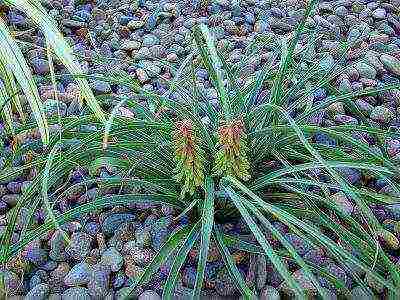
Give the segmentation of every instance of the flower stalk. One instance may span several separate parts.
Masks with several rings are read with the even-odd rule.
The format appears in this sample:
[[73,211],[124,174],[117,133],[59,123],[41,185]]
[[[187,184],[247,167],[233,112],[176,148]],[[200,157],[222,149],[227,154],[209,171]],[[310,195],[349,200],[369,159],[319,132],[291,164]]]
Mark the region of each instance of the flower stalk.
[[218,139],[217,150],[215,158],[215,165],[213,171],[215,175],[222,176],[231,176],[239,178],[246,181],[250,179],[250,164],[247,155],[248,150],[247,143],[247,138],[244,127],[243,119],[238,119],[232,121],[223,123],[218,130]]
[[184,120],[176,123],[176,128],[174,133],[175,153],[176,166],[175,171],[175,179],[182,184],[181,197],[183,198],[186,193],[193,195],[197,187],[203,186],[204,180],[204,153],[199,144],[191,122],[190,120]]

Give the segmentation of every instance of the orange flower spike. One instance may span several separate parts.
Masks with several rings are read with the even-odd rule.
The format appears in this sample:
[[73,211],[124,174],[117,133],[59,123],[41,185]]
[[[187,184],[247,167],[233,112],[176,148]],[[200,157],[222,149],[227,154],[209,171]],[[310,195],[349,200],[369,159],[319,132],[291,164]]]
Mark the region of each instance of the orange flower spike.
[[246,137],[242,118],[229,123],[225,123],[221,125],[218,131],[218,140],[219,138],[218,148],[215,159],[216,163],[213,171],[218,175],[229,175],[237,177],[247,181],[250,177],[249,171],[250,167],[247,157],[247,150]]
[[187,193],[193,195],[197,187],[202,186],[204,178],[203,165],[204,156],[200,147],[197,143],[197,140],[190,120],[184,120],[176,123],[176,129],[174,133],[175,153],[175,159],[177,163],[175,171],[175,177],[177,181],[182,183],[182,198]]

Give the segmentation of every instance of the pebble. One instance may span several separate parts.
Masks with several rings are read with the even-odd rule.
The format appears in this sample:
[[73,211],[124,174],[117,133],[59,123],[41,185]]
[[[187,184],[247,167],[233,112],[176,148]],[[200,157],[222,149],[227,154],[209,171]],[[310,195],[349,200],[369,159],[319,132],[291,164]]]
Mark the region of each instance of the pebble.
[[56,230],[52,235],[49,242],[50,244],[50,248],[49,257],[54,260],[57,261],[61,261],[65,260],[66,256],[65,249],[67,245],[65,238],[65,234],[64,231],[60,230]]
[[100,229],[101,229],[99,224],[95,222],[89,222],[85,224],[84,228],[85,232],[93,236],[95,236],[98,232],[99,234]]
[[0,201],[0,215],[1,215],[5,214],[8,209],[8,205],[4,202],[1,200]]
[[159,44],[160,41],[158,37],[152,34],[148,34],[143,37],[143,46],[148,47],[150,47]]
[[377,8],[377,9],[373,11],[372,16],[377,19],[385,19],[386,17],[386,13],[385,9],[381,8]]
[[237,295],[239,292],[237,285],[231,278],[228,272],[224,269],[222,269],[217,275],[217,279],[215,283],[215,290],[218,294],[222,296],[229,297]]
[[31,61],[34,73],[38,75],[46,75],[48,72],[49,74],[50,69],[49,65],[47,61],[41,58],[36,57],[31,60]]
[[399,59],[388,54],[383,54],[380,56],[380,60],[386,69],[390,72],[398,76],[400,76],[400,61]]
[[141,20],[132,20],[127,23],[127,27],[132,30],[135,30],[141,28],[145,25],[145,22]]
[[23,182],[16,182],[12,181],[7,184],[7,188],[10,192],[14,194],[18,194],[21,193],[22,183]]
[[50,287],[48,284],[44,283],[42,284],[37,285],[32,289],[30,290],[28,294],[24,297],[24,300],[46,300],[50,292]]
[[197,269],[194,267],[186,267],[182,272],[182,283],[187,287],[193,289],[196,279]]
[[127,278],[124,273],[123,271],[119,271],[115,276],[112,281],[112,285],[114,290],[116,290],[120,288],[124,285],[127,280]]
[[137,228],[135,232],[135,246],[142,248],[148,247],[151,245],[152,239],[150,232],[151,228],[147,227],[140,227],[142,228]]
[[57,267],[56,269],[50,272],[48,284],[52,287],[52,291],[55,292],[60,292],[62,293],[65,289],[64,279],[65,277],[68,273],[70,269],[70,266],[65,262],[61,262]]
[[43,282],[47,282],[48,278],[47,274],[46,272],[42,270],[39,270],[30,278],[29,283],[29,288],[32,289],[37,285],[43,283]]
[[123,258],[122,256],[115,247],[110,247],[104,251],[101,257],[101,263],[104,265],[109,265],[110,267],[112,272],[116,272],[118,271],[122,268],[123,264]]
[[107,82],[102,81],[98,80],[96,80],[92,82],[91,83],[90,85],[93,90],[94,90],[95,94],[106,94],[111,92],[111,85]]
[[8,295],[11,296],[18,295],[21,290],[22,282],[21,278],[11,271],[5,270],[0,269],[0,274],[3,276],[5,289]]
[[135,217],[133,214],[125,213],[114,213],[112,214],[111,214],[105,218],[102,224],[102,229],[103,233],[107,236],[113,235],[116,230],[125,223],[128,223],[134,221]]
[[65,116],[66,114],[67,109],[67,105],[64,103],[63,102],[50,99],[49,99],[44,102],[44,111],[45,111],[47,116]]
[[398,238],[394,234],[387,230],[383,229],[378,232],[378,236],[382,239],[383,239],[386,244],[390,249],[397,250],[400,248],[400,243]]
[[124,258],[125,264],[125,274],[128,278],[132,278],[136,279],[144,272],[144,268],[138,266],[134,263],[133,259],[129,256],[125,256]]
[[[341,267],[334,263],[329,263],[325,266],[327,271],[327,272],[345,284],[346,287],[350,287],[351,283],[351,277],[347,275],[347,274]],[[334,286],[329,280],[324,277],[320,277],[319,279],[321,286],[327,288],[331,290],[335,290]]]
[[390,122],[394,117],[394,115],[391,111],[391,110],[386,107],[381,105],[382,106],[377,106],[373,108],[370,114],[370,118],[375,121],[381,123],[386,124]]
[[265,286],[260,293],[259,298],[259,300],[280,300],[280,296],[278,290],[271,286]]
[[6,203],[7,204],[11,207],[13,207],[18,203],[19,195],[20,194],[6,194],[1,198],[2,202]]
[[400,221],[400,204],[398,203],[395,204],[387,205],[386,204],[385,209],[386,209],[391,213],[394,220],[399,221]]
[[338,168],[338,170],[344,178],[348,180],[350,184],[355,184],[361,181],[361,172],[358,170],[354,168],[344,167],[340,167],[342,168]]
[[[302,270],[298,270],[294,272],[293,271],[292,275],[294,279],[295,279],[302,289],[305,292],[309,295],[315,295],[317,294],[317,290],[310,280],[305,276]],[[288,286],[288,285],[285,281],[279,288],[282,292],[289,296],[293,296],[294,292],[292,288]]]
[[[122,65],[131,67],[127,73],[151,91],[160,92],[166,86],[155,82],[158,75],[164,76],[165,69],[150,58],[165,58],[178,68],[182,57],[193,50],[190,38],[190,32],[194,25],[199,23],[220,24],[223,28],[213,30],[219,49],[228,51],[228,58],[235,62],[240,62],[247,45],[255,37],[252,32],[286,34],[293,31],[304,11],[302,5],[293,1],[286,3],[252,0],[242,1],[212,0],[203,12],[198,1],[187,1],[199,6],[194,13],[186,2],[163,3],[159,12],[157,1],[134,1],[125,7],[122,3],[113,3],[99,0],[95,5],[86,1],[63,0],[46,3],[63,26],[64,32],[78,53],[86,54],[87,49],[99,49],[103,55],[120,59]],[[136,215],[125,213],[113,213],[100,221],[95,218],[86,219],[83,223],[85,233],[79,232],[79,228],[72,229],[71,244],[67,246],[60,233],[56,231],[50,236],[48,258],[44,249],[37,248],[29,254],[31,261],[42,269],[50,261],[49,284],[56,299],[91,299],[108,299],[114,295],[109,290],[111,281],[115,290],[124,286],[126,279],[124,273],[136,279],[173,230],[166,224],[153,228],[151,224],[141,227],[130,228],[132,238],[125,234],[115,234],[124,223],[136,221]],[[339,43],[332,42],[338,32],[351,43],[361,35],[362,40],[352,50],[351,60],[346,61],[346,65],[357,62],[338,83],[340,92],[356,92],[369,87],[379,86],[382,82],[397,82],[400,75],[399,47],[400,43],[396,37],[400,32],[400,24],[395,9],[400,3],[396,0],[381,2],[369,0],[340,0],[336,1],[320,1],[318,8],[319,13],[308,20],[306,25],[328,35],[324,48],[333,55],[324,60],[314,54],[310,59],[317,62],[325,69],[332,65]],[[379,125],[395,126],[395,107],[387,97],[377,97],[370,101],[366,97],[353,100],[361,110]],[[342,106],[333,104],[313,117],[309,122],[324,126],[339,124],[359,124],[358,120]],[[279,275],[269,273],[265,257],[261,256],[257,260],[256,289],[261,290],[260,299],[279,299],[279,293],[274,287],[265,285],[279,282]],[[283,233],[305,258],[318,264],[326,263],[327,257],[303,243],[299,237],[287,231]],[[4,184],[10,193],[1,194],[0,213],[4,213],[11,207],[15,206],[22,191],[19,179]],[[35,75],[49,76],[49,66],[43,50],[36,54],[31,51],[29,60]],[[88,110],[70,97],[59,96],[61,101],[69,104],[60,103],[62,115],[72,115],[84,113]],[[114,91],[130,94],[130,88],[123,90],[118,86],[97,80],[89,82],[95,94],[109,94]],[[80,264],[90,266],[85,260],[96,265],[97,271],[95,276],[87,269],[85,279],[75,284],[70,278]],[[217,292],[230,298],[237,293],[236,287],[220,274],[216,286]],[[351,201],[341,192],[332,195],[332,199],[340,206],[346,216],[350,216],[355,209]],[[361,172],[349,168],[341,173],[353,184],[361,183]],[[218,100],[218,95],[208,82],[207,76],[203,76],[201,80],[210,102]],[[23,28],[30,22],[28,18],[14,13],[7,16],[15,26]],[[334,148],[339,143],[328,136],[315,134],[315,141]],[[87,74],[101,73],[96,63],[88,58],[84,64]],[[400,220],[400,211],[396,205],[389,205],[384,208],[393,220]],[[140,299],[162,299],[157,293],[159,289],[152,287],[153,291],[146,291],[138,295]],[[325,100],[329,92],[320,88],[311,98],[316,102]],[[54,114],[54,98],[46,97],[44,103],[49,115]],[[31,279],[31,288],[47,282],[35,274]],[[60,95],[64,93],[67,86],[72,81],[71,77],[61,80]],[[194,255],[188,263],[194,277],[197,251],[193,251]],[[170,210],[163,209],[154,213],[157,219],[161,214],[172,216]],[[260,67],[255,64],[247,71],[253,75]],[[136,113],[121,110],[121,114],[134,118]],[[106,237],[95,242],[94,238],[101,231]],[[87,32],[93,33],[95,45],[91,45]],[[386,240],[395,246],[393,237],[386,234]],[[205,17],[206,11],[215,13],[215,18]],[[389,156],[395,158],[398,150],[391,150]],[[148,216],[147,212],[137,218],[143,220]],[[212,255],[213,259],[220,260],[220,255]],[[113,13],[108,21],[108,8]],[[65,289],[65,282],[74,287]],[[89,289],[79,286],[88,284],[90,279]],[[137,65],[127,61],[131,57]],[[246,38],[240,35],[251,32]],[[79,177],[76,183],[87,178]],[[106,65],[100,67],[106,69],[112,66]],[[25,216],[25,211],[21,218],[21,225]],[[130,249],[129,253],[124,253],[125,248]],[[56,281],[61,276],[61,285]],[[117,273],[110,278],[111,271]],[[90,132],[97,131],[95,126]],[[74,267],[74,261],[80,261]],[[280,36],[273,35],[274,40]]]
[[137,41],[129,40],[126,40],[122,41],[120,46],[120,50],[129,51],[137,50],[141,48],[141,43]]
[[138,300],[161,300],[161,298],[155,291],[149,290],[147,290],[145,291],[139,295]]
[[81,262],[72,267],[72,268],[64,278],[64,281],[65,285],[72,287],[80,286],[85,285],[89,282],[89,278],[91,269],[90,265],[85,262]]
[[140,68],[139,67],[136,71],[136,75],[139,80],[142,84],[148,82],[150,78],[149,77],[146,72],[146,71]]
[[147,265],[148,265],[155,255],[155,253],[152,249],[146,248],[148,249],[141,249],[137,247],[137,248],[130,249],[129,254],[131,260],[137,265],[143,267]]
[[153,228],[150,233],[152,238],[152,248],[157,251],[158,251],[167,239],[171,232],[166,228],[161,228],[158,230]]
[[73,233],[70,240],[70,244],[66,247],[66,252],[69,256],[70,257],[78,261],[80,261],[84,259],[90,253],[92,240],[93,240],[92,236],[82,232],[77,232]]
[[48,258],[48,254],[46,250],[36,247],[28,247],[27,251],[24,254],[24,258],[29,262],[30,262],[36,266],[41,266],[45,264],[47,262]]
[[350,217],[354,209],[354,205],[352,203],[346,196],[343,192],[339,192],[331,196],[332,202],[336,203],[339,207],[340,211],[342,212],[345,217]]
[[63,292],[61,299],[64,300],[91,300],[91,298],[88,289],[83,287],[73,287],[68,289]]
[[257,290],[261,290],[265,285],[267,280],[267,261],[265,255],[258,254],[257,256],[256,263],[256,284]]
[[104,297],[108,294],[110,286],[110,271],[111,271],[109,266],[105,266],[101,264],[97,264],[93,266],[89,277],[89,281],[87,285],[89,292],[90,295],[95,299],[104,299]]
[[302,256],[308,252],[312,249],[312,245],[299,236],[295,234],[291,233],[287,233],[284,237],[295,249],[298,253],[298,254]]
[[360,76],[369,79],[375,79],[377,74],[376,70],[370,65],[366,63],[362,62],[360,62],[355,65],[355,66]]

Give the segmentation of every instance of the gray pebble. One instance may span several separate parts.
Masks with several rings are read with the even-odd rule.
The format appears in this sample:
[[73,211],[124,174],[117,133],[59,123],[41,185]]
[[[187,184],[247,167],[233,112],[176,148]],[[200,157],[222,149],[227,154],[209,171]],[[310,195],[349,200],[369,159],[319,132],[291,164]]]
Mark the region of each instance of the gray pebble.
[[72,267],[72,268],[64,278],[64,281],[65,285],[73,287],[78,286],[84,285],[88,283],[91,269],[90,265],[85,262],[81,262]]
[[271,286],[265,286],[260,293],[259,299],[262,300],[280,300],[280,296],[278,290]]
[[104,265],[109,265],[111,269],[112,272],[116,272],[120,270],[123,265],[123,258],[116,248],[114,247],[110,247],[104,251],[101,257],[101,263]]
[[7,295],[12,296],[19,294],[20,291],[22,286],[22,282],[21,278],[14,273],[14,272],[6,270],[1,270],[0,268],[0,274],[3,276],[4,280],[4,284]]
[[380,57],[380,59],[386,69],[390,72],[398,76],[400,76],[400,60],[390,55],[386,54],[382,54]]
[[47,284],[43,283],[43,284],[36,285],[33,289],[29,291],[29,292],[24,298],[24,300],[46,300],[50,292],[50,286]]
[[139,295],[138,300],[161,300],[161,298],[155,291],[149,290],[147,290],[145,291]]
[[83,287],[74,287],[67,289],[62,295],[62,300],[91,300],[91,298],[88,289]]
[[389,122],[393,119],[394,115],[391,111],[391,110],[384,106],[377,106],[371,111],[370,118],[373,120],[377,122],[385,124]]
[[79,261],[84,259],[90,252],[91,248],[92,236],[82,232],[76,232],[72,234],[70,242],[66,249],[66,253],[72,258]]
[[101,264],[97,264],[92,267],[92,269],[89,281],[87,286],[89,291],[89,294],[95,299],[104,299],[104,298],[108,293],[110,286],[109,287],[110,283],[109,284],[110,278],[110,271],[111,271],[109,266],[105,266]]

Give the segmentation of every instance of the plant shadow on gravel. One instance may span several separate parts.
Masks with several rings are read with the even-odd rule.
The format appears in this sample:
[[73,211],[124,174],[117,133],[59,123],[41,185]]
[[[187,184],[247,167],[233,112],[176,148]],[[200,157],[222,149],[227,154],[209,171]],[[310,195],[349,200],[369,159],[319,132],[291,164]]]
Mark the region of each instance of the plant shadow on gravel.
[[[324,56],[317,62],[307,60],[307,54],[315,38],[306,21],[313,12],[316,1],[310,1],[303,19],[292,36],[278,40],[271,35],[255,41],[246,51],[249,61],[263,47],[270,47],[272,55],[264,58],[263,68],[239,85],[238,80],[248,59],[235,66],[227,63],[223,52],[216,49],[212,35],[204,24],[194,28],[193,35],[196,50],[188,56],[169,84],[169,91],[161,96],[142,89],[122,76],[102,79],[128,85],[135,90],[137,98],[122,98],[104,123],[92,116],[68,117],[59,120],[49,117],[49,124],[61,123],[61,136],[50,136],[49,149],[22,167],[8,167],[0,173],[0,182],[14,178],[33,167],[42,170],[7,216],[8,224],[1,240],[1,256],[3,264],[16,257],[29,243],[81,215],[109,207],[131,203],[151,203],[171,205],[181,214],[175,220],[188,217],[188,222],[175,229],[145,270],[129,287],[124,288],[121,298],[127,298],[139,287],[148,283],[167,260],[171,261],[163,290],[163,299],[173,299],[180,271],[193,249],[197,252],[197,273],[192,295],[196,300],[202,295],[209,248],[215,244],[224,261],[226,269],[245,299],[257,299],[255,288],[246,281],[231,251],[236,250],[265,256],[284,280],[285,289],[295,296],[306,299],[305,282],[314,286],[316,294],[328,300],[331,292],[321,284],[321,276],[342,295],[346,295],[350,288],[342,279],[332,276],[329,269],[306,258],[274,225],[277,220],[315,249],[321,249],[344,270],[365,293],[373,294],[367,279],[382,287],[386,295],[394,299],[400,296],[400,269],[391,259],[391,254],[400,247],[397,238],[380,224],[371,209],[376,205],[397,203],[399,193],[398,162],[390,159],[384,148],[384,141],[400,134],[374,125],[354,103],[357,98],[398,89],[398,84],[386,85],[353,93],[341,93],[330,85],[343,71],[341,60],[352,45],[344,42],[336,63],[328,63]],[[87,203],[59,213],[54,208],[62,197],[95,183],[104,193]],[[357,118],[360,124],[323,127],[315,121],[321,112],[338,103]],[[207,69],[210,80],[218,93],[218,103],[210,105],[196,85],[195,72],[200,66]],[[77,166],[88,169],[93,176],[103,167],[113,175],[82,181],[67,187],[62,185]],[[251,240],[226,229],[224,224],[237,222],[243,220],[253,236]],[[11,241],[21,207],[28,207],[29,214],[17,241]],[[354,137],[354,133],[367,134],[377,139],[380,152]],[[321,86],[330,90],[330,96],[316,104],[308,101]],[[46,208],[46,220],[42,225],[31,226],[32,217],[41,206]],[[386,180],[389,189],[386,195],[368,186],[368,181]],[[117,112],[123,104],[135,112],[135,118],[121,117]],[[351,176],[361,176],[365,184],[356,183]],[[95,130],[88,132],[79,129],[91,124]],[[128,186],[135,193],[120,193]],[[140,105],[145,99],[150,105]],[[18,134],[25,134],[20,128]]]

